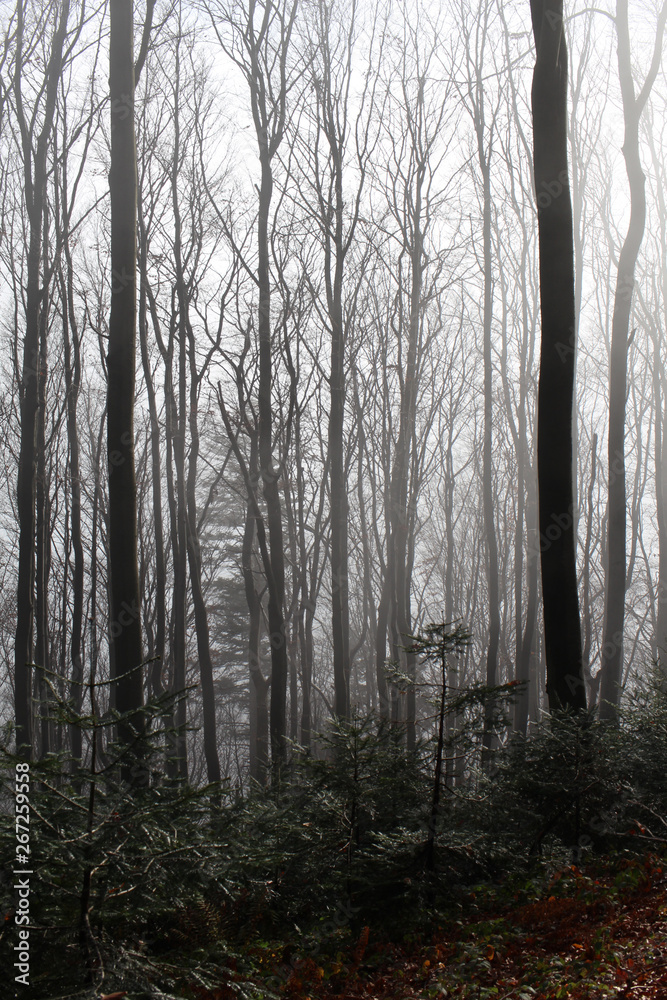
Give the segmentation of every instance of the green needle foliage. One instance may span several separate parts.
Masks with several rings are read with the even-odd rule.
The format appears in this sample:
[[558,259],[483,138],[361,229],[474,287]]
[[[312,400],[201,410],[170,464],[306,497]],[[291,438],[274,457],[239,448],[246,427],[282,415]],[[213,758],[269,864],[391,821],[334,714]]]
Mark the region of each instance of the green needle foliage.
[[[120,750],[112,742],[93,756],[89,751],[103,723],[88,716],[77,720],[88,736],[88,766],[78,768],[62,754],[30,765],[31,991],[36,1000],[128,989],[133,997],[191,996],[197,984],[218,982],[223,969],[238,997],[269,996],[255,985],[262,972],[252,957],[263,942],[282,940],[289,956],[271,989],[277,997],[297,955],[336,954],[344,940],[355,940],[365,926],[388,938],[424,931],[465,901],[472,886],[539,886],[562,864],[578,863],[588,856],[657,848],[667,843],[667,789],[663,773],[667,750],[667,702],[659,691],[639,690],[617,728],[565,713],[533,727],[528,739],[510,734],[505,721],[515,687],[511,684],[492,689],[480,687],[434,699],[436,711],[456,712],[461,725],[441,744],[444,756],[456,751],[466,763],[454,786],[441,774],[440,803],[434,823],[432,805],[440,726],[408,753],[404,729],[372,716],[354,715],[350,722],[331,724],[315,757],[295,746],[279,787],[253,790],[243,798],[227,794],[224,784],[197,789],[163,777],[170,740],[164,704],[147,708],[145,741],[136,748],[137,763],[152,779],[140,788],[120,782]],[[6,918],[0,931],[2,972],[12,977],[15,834],[13,794],[16,757],[3,750],[0,828],[0,901]],[[497,706],[500,741],[491,769],[478,766],[487,698]]]

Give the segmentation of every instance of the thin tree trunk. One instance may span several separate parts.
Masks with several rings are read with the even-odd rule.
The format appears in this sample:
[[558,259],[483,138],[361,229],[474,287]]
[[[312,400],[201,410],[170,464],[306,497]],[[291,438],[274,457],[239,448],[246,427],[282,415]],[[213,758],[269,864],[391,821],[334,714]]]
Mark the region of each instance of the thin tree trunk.
[[616,24],[618,43],[618,63],[625,127],[623,150],[630,191],[631,213],[626,237],[620,254],[612,322],[609,401],[607,532],[608,539],[605,588],[605,613],[601,660],[600,719],[616,720],[621,694],[626,576],[626,490],[625,467],[625,420],[628,341],[635,268],[644,232],[646,213],[645,179],[639,152],[639,126],[642,113],[660,65],[663,35],[667,18],[667,1],[663,5],[659,15],[653,59],[640,93],[635,95],[628,23],[628,0],[617,0]]
[[[412,207],[409,230],[412,235],[412,244],[409,248],[411,264],[411,277],[408,346],[399,420],[399,432],[394,463],[392,490],[392,537],[395,554],[394,604],[397,630],[400,636],[402,645],[408,645],[412,629],[410,611],[411,575],[408,556],[408,539],[410,516],[408,505],[408,487],[410,456],[410,444],[414,437],[416,404],[418,384],[418,353],[420,337],[421,305],[423,274],[422,189],[425,177],[425,164],[423,159],[416,164]],[[411,681],[407,688],[406,709],[406,738],[408,751],[415,748],[416,696],[416,657],[409,651],[406,655],[407,673]],[[420,87],[418,114],[423,113],[423,81]],[[417,149],[414,155],[419,155],[422,151]]]
[[386,673],[386,647],[390,605],[393,586],[393,568],[392,541],[389,523],[387,523],[387,562],[384,581],[377,612],[376,653],[376,677],[379,701],[380,715],[382,719],[388,720],[392,713],[392,705],[395,695],[393,687],[388,681]]
[[148,351],[148,332],[147,309],[148,287],[146,255],[147,251],[146,236],[143,225],[143,214],[140,203],[139,217],[140,233],[139,267],[140,275],[139,331],[142,364],[149,408],[151,455],[151,474],[155,544],[155,572],[156,628],[155,645],[152,654],[155,658],[152,663],[150,675],[150,695],[155,699],[164,695],[165,690],[162,678],[165,665],[166,631],[166,574],[164,544],[164,525],[162,504],[161,453],[161,439],[156,396]]
[[[67,415],[67,432],[69,451],[69,474],[71,497],[70,520],[71,542],[74,558],[72,589],[72,620],[70,646],[71,676],[70,699],[74,716],[80,715],[83,701],[83,675],[82,652],[84,592],[84,553],[81,524],[81,480],[77,418],[77,409],[81,380],[80,340],[74,308],[73,278],[74,274],[69,241],[69,215],[64,207],[63,244],[66,263],[66,275],[61,275],[61,287],[64,306],[63,337]],[[72,756],[75,762],[82,762],[82,736],[80,726],[74,721],[70,726],[70,739]],[[66,176],[64,172],[63,188],[66,193]]]
[[190,446],[187,486],[187,544],[191,586],[194,608],[203,708],[203,723],[204,751],[209,782],[220,782],[221,775],[217,746],[216,717],[215,710],[216,705],[207,610],[203,593],[201,551],[197,529],[196,478],[199,449],[199,433],[197,415],[197,395],[195,346],[193,332],[189,328],[190,356]]
[[[295,456],[297,476],[297,524],[299,567],[301,576],[300,595],[300,606],[298,616],[298,631],[300,656],[301,698],[300,743],[309,752],[311,745],[312,717],[311,713],[313,652],[312,639],[312,618],[315,608],[315,596],[313,588],[309,589],[308,554],[306,539],[305,484],[300,432],[300,414],[298,411],[295,426]],[[317,558],[319,547],[316,543],[313,559]],[[310,627],[307,625],[310,616]]]
[[265,135],[260,135],[261,183],[260,187],[258,229],[258,280],[259,294],[258,321],[260,366],[258,401],[259,464],[267,515],[272,583],[269,587],[268,604],[268,617],[271,658],[270,730],[272,762],[278,772],[284,763],[286,756],[286,697],[288,670],[284,614],[284,595],[285,583],[282,514],[278,484],[279,473],[273,468],[272,347],[271,326],[268,221],[273,185],[271,166]]
[[44,104],[41,129],[33,146],[34,119],[27,121],[21,88],[24,54],[24,3],[17,3],[15,64],[13,86],[15,106],[21,139],[24,177],[24,194],[29,223],[23,363],[20,397],[20,421],[21,425],[17,485],[17,506],[19,538],[17,597],[17,621],[14,652],[16,751],[29,758],[32,754],[31,668],[34,607],[34,571],[36,516],[35,507],[40,313],[44,303],[40,282],[43,212],[46,195],[47,169],[47,154],[62,64],[64,42],[69,14],[69,0],[63,0],[58,21],[54,31],[45,77]]
[[174,731],[171,735],[171,753],[168,763],[168,773],[171,778],[185,777],[187,771],[185,726],[186,722],[186,709],[184,696],[185,680],[185,614],[187,574],[187,561],[184,510],[184,471],[179,439],[181,422],[173,384],[174,322],[172,318],[168,347],[165,352],[165,400],[166,472],[172,558],[172,604],[170,628],[169,679],[170,692],[173,699]]
[[[261,672],[260,653],[261,599],[256,589],[252,558],[256,519],[252,503],[248,501],[246,512],[241,558],[241,566],[249,617],[248,652],[248,663],[251,698],[253,705],[254,724],[251,731],[250,756],[250,776],[264,787],[267,780],[269,761],[269,724],[267,698],[269,685]],[[250,469],[252,477],[256,475],[257,465],[257,448],[256,439],[251,444]]]
[[584,631],[583,654],[583,665],[584,675],[588,684],[588,706],[592,710],[596,703],[600,680],[600,672],[593,679],[590,669],[590,662],[593,627],[591,617],[590,594],[590,573],[592,549],[592,540],[593,520],[596,508],[594,493],[597,465],[597,449],[598,439],[597,434],[593,432],[591,446],[591,470],[588,489],[588,504],[585,542],[583,555],[584,561],[582,579],[583,601],[583,627]]
[[[483,123],[478,129],[478,151],[483,180],[483,241],[484,275],[483,333],[484,383],[483,491],[484,525],[487,553],[487,580],[489,611],[489,633],[486,664],[486,685],[492,687],[498,684],[498,654],[500,635],[500,610],[498,550],[494,521],[493,468],[493,372],[491,336],[492,328],[491,194],[490,185],[490,149],[485,151],[483,143]],[[482,759],[488,765],[495,740],[495,732],[493,728],[494,700],[488,697],[485,710]]]
[[516,679],[525,684],[518,694],[514,709],[514,729],[526,736],[528,726],[531,686],[531,664],[534,654],[534,643],[537,626],[538,584],[539,561],[537,500],[534,480],[534,468],[528,460],[527,465],[531,482],[527,484],[527,497],[525,522],[528,541],[526,568],[528,583],[525,626],[521,640],[517,666]]
[[[36,435],[36,567],[35,660],[38,672],[40,733],[40,744],[39,755],[42,760],[50,751],[49,701],[50,694],[47,678],[49,669],[48,608],[49,551],[50,547],[48,481],[46,463],[46,433],[47,341],[47,311],[45,305],[40,316],[40,341],[38,391],[38,405]],[[46,240],[47,222],[45,217],[42,239]]]

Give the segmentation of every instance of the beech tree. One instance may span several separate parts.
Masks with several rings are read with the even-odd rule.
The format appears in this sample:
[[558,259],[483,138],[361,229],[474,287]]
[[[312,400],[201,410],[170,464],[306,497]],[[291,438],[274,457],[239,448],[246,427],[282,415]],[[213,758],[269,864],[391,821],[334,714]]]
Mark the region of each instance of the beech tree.
[[42,85],[37,88],[34,107],[28,107],[24,93],[25,60],[31,57],[38,37],[26,37],[26,28],[41,33],[43,25],[26,25],[27,2],[17,2],[13,78],[13,99],[19,129],[24,185],[25,206],[28,218],[28,240],[21,396],[21,436],[18,462],[17,503],[19,530],[17,617],[14,651],[14,671],[16,738],[17,750],[30,758],[33,744],[31,713],[31,665],[33,661],[34,588],[36,529],[36,470],[38,457],[37,424],[39,401],[39,382],[44,360],[44,340],[40,350],[40,330],[46,331],[43,313],[47,306],[47,291],[51,277],[43,269],[43,234],[49,151],[59,84],[65,55],[70,5],[68,0],[60,4],[50,3],[45,12],[45,23],[52,24],[51,42]]
[[[268,530],[268,543],[263,554],[268,590],[268,622],[271,646],[270,730],[272,761],[278,771],[286,756],[286,695],[288,668],[284,602],[285,590],[285,560],[280,492],[278,483],[280,472],[274,465],[273,384],[270,251],[269,222],[274,185],[273,163],[285,133],[288,94],[293,84],[288,61],[298,1],[290,3],[249,0],[247,7],[238,8],[210,3],[209,10],[215,31],[222,47],[243,73],[247,85],[261,171],[258,192],[256,285],[258,294],[257,325],[259,344],[258,428],[259,477],[262,484]],[[255,487],[246,475],[246,481],[254,493]],[[259,512],[253,500],[256,516]]]
[[563,3],[546,0],[530,0],[536,57],[532,88],[532,104],[534,139],[534,172],[538,215],[541,319],[542,334],[538,396],[537,441],[539,520],[548,701],[552,710],[587,708],[582,662],[582,646],[575,556],[572,459],[573,447],[572,420],[575,362],[574,250],[567,150],[567,116],[568,64],[563,22]]
[[[115,708],[123,716],[117,729],[121,743],[136,750],[145,728],[143,714],[143,676],[139,578],[137,552],[137,501],[134,448],[134,415],[136,348],[137,182],[134,110],[134,88],[146,55],[151,28],[154,0],[148,0],[141,47],[136,68],[134,63],[133,0],[110,0],[110,53],[109,74],[111,125],[111,164],[109,174],[109,187],[111,203],[111,303],[107,360],[107,451],[109,478],[110,621],[116,626],[110,630],[113,653]],[[126,762],[121,769],[125,781],[140,781],[143,777]]]
[[[501,629],[500,610],[498,541],[494,520],[493,415],[493,382],[492,337],[493,316],[492,201],[491,179],[493,146],[496,127],[497,108],[487,108],[488,90],[483,81],[486,50],[490,43],[489,30],[490,4],[482,3],[473,13],[462,8],[461,19],[464,29],[466,72],[466,93],[464,100],[473,121],[481,180],[483,304],[482,309],[484,376],[484,423],[482,457],[482,482],[487,571],[488,606],[489,626],[486,659],[486,683],[490,688],[498,683],[498,659]],[[484,735],[485,760],[493,747],[494,739],[492,724],[494,711],[492,699],[488,699]],[[474,27],[470,25],[467,16],[470,12]]]
[[608,484],[607,518],[608,545],[605,584],[605,614],[601,657],[600,718],[616,720],[622,688],[623,644],[626,585],[626,497],[625,430],[626,388],[630,323],[636,264],[644,232],[646,213],[645,179],[639,151],[639,126],[642,114],[661,64],[662,45],[667,17],[667,0],[662,5],[658,15],[652,59],[643,83],[636,94],[631,55],[627,0],[618,0],[616,10],[618,66],[624,117],[624,135],[623,150],[630,191],[631,213],[625,240],[619,257],[612,324],[609,388]]

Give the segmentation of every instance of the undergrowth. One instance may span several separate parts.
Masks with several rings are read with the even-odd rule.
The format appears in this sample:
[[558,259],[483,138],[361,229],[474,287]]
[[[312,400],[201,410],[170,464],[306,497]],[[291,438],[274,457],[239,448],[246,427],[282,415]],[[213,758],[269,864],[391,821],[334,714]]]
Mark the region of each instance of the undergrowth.
[[[425,740],[408,754],[400,729],[367,717],[333,728],[318,760],[295,748],[278,788],[256,788],[241,799],[216,786],[197,789],[165,781],[129,792],[108,765],[103,772],[74,771],[62,755],[31,765],[31,996],[37,1000],[131,990],[131,997],[247,998],[288,996],[301,969],[320,983],[313,995],[323,995],[342,970],[365,968],[369,927],[376,956],[392,942],[429,940],[437,927],[469,927],[457,945],[461,966],[486,968],[509,941],[508,918],[492,915],[509,907],[517,915],[514,931],[546,911],[551,917],[602,906],[600,884],[608,905],[637,888],[646,872],[635,859],[667,842],[667,788],[663,777],[667,748],[667,712],[663,699],[637,696],[618,727],[568,716],[546,720],[525,739],[514,735],[499,746],[486,770],[477,767],[484,697],[468,700],[469,727],[456,735],[456,753],[467,762],[457,781],[444,780],[436,831],[434,871],[424,863],[433,783],[433,743]],[[2,926],[0,953],[12,980],[15,833],[12,795],[15,759],[5,751],[0,832]],[[602,929],[599,941],[585,944],[593,959],[606,948]]]

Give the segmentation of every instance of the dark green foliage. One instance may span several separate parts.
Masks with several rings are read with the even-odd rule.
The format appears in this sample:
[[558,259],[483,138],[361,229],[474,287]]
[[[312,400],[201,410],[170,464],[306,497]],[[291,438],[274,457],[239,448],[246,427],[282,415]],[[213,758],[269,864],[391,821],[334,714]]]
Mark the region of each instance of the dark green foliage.
[[[160,703],[145,708],[146,736],[132,749],[109,742],[101,765],[93,752],[90,768],[78,768],[63,754],[30,764],[30,927],[32,996],[40,999],[103,979],[118,989],[127,980],[113,972],[141,942],[164,937],[183,911],[200,901],[221,901],[225,894],[224,867],[230,859],[211,834],[211,816],[220,815],[221,795],[219,787],[196,790],[179,783],[158,782],[151,787],[145,782],[149,773],[157,775],[164,763],[169,734],[158,724],[168,705]],[[15,757],[2,749],[3,820],[0,826],[0,903],[7,918],[2,934],[10,939],[16,937],[13,924],[15,836],[13,812]],[[89,732],[94,746],[101,730],[118,722],[117,712],[103,722],[92,716],[77,719],[82,729]],[[120,774],[141,774],[143,781],[120,781]],[[5,961],[12,951],[3,946],[0,961]],[[68,705],[59,705],[67,716]]]
[[[667,784],[663,778],[667,747],[667,705],[661,696],[639,692],[618,728],[566,713],[533,728],[529,738],[508,736],[485,771],[478,767],[487,688],[478,688],[456,698],[464,723],[455,738],[467,761],[463,784],[444,789],[435,832],[434,870],[425,864],[433,780],[435,740],[423,741],[408,754],[403,729],[369,716],[334,725],[323,739],[324,755],[317,760],[295,747],[281,786],[237,798],[214,786],[199,790],[164,782],[131,790],[118,782],[113,745],[108,748],[105,766],[71,775],[71,763],[59,756],[31,766],[30,821],[32,876],[31,916],[33,997],[47,1000],[88,988],[131,989],[146,997],[187,996],[192,983],[209,981],[227,968],[236,996],[262,996],[251,983],[260,972],[251,956],[257,942],[277,939],[296,943],[289,954],[336,953],[345,939],[354,942],[365,924],[378,936],[424,931],[467,898],[470,887],[493,881],[515,887],[540,885],[556,867],[582,860],[588,853],[630,852],[667,841]],[[15,846],[12,793],[15,759],[5,753],[0,843],[3,911],[11,917]],[[152,715],[153,732],[139,755],[157,771],[164,756],[165,733],[155,727],[158,711]],[[2,955],[6,962],[15,930],[11,918],[4,923]],[[493,691],[494,703],[502,708],[513,690],[510,685]],[[82,719],[83,728],[101,725]]]

